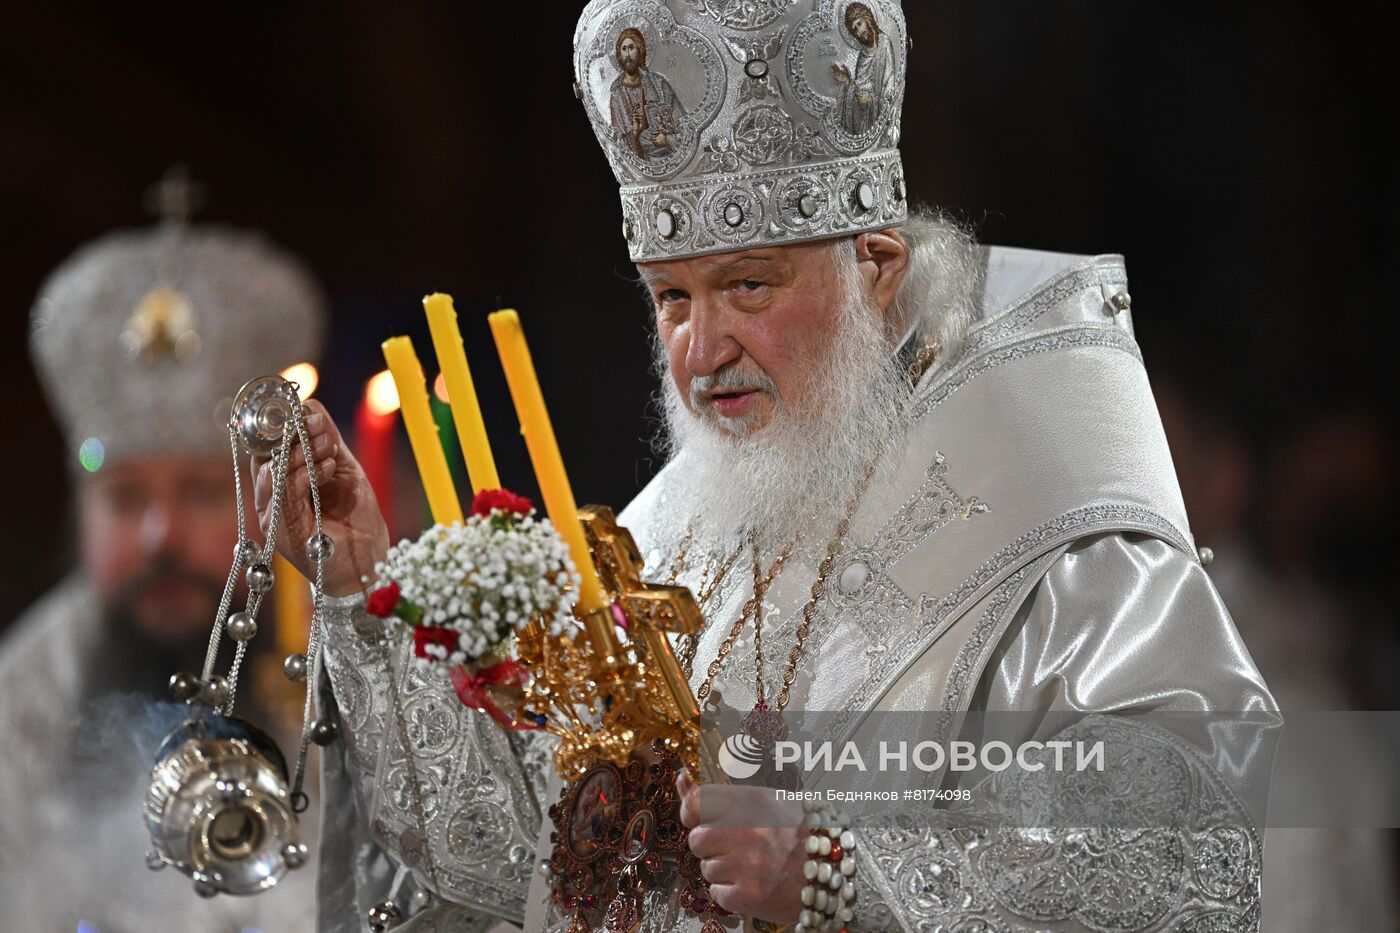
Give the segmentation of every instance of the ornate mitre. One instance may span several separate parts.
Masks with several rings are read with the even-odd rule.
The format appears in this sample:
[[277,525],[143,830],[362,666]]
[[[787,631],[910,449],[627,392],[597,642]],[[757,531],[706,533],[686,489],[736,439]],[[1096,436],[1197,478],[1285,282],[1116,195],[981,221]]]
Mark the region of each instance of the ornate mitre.
[[661,260],[831,237],[893,226],[906,217],[906,192],[897,145],[906,71],[907,35],[899,0],[592,0],[583,12],[574,37],[575,87],[622,190],[623,230],[633,261]]
[[42,382],[73,453],[89,463],[94,447],[100,459],[228,452],[226,424],[234,391],[248,379],[318,357],[323,329],[323,303],[318,287],[298,262],[254,233],[169,220],[150,228],[114,232],[78,250],[45,281],[32,312],[31,350]]

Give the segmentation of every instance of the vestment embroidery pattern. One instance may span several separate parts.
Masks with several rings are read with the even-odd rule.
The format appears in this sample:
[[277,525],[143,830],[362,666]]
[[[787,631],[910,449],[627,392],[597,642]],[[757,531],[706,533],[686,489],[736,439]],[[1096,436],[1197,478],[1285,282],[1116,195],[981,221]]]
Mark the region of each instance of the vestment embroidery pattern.
[[765,104],[755,104],[742,113],[735,124],[733,135],[736,148],[745,161],[752,165],[767,165],[784,159],[794,138],[792,123],[784,111],[777,107]]
[[[897,809],[871,818],[860,831],[859,870],[879,888],[883,910],[891,913],[889,928],[862,914],[862,928],[1028,931],[1043,929],[1043,924],[1073,921],[1099,933],[1123,933],[1151,929],[1188,903],[1194,910],[1183,929],[1199,933],[1257,930],[1259,889],[1257,871],[1260,848],[1245,811],[1212,768],[1187,743],[1156,727],[1092,715],[1060,733],[1060,739],[1104,742],[1109,765],[1102,771],[1071,775],[1068,780],[1094,783],[1094,787],[1079,789],[1118,813],[1138,813],[1144,798],[1161,803],[1140,825],[1113,825],[1080,829],[1026,829],[991,826],[977,812],[991,813],[999,800],[1016,801],[1016,811],[1025,810],[1025,795],[1032,784],[1043,783],[1031,821],[1057,826],[1055,799],[1066,790],[1048,786],[1059,780],[1013,770],[994,775],[977,786],[972,812]],[[1220,840],[1228,837],[1240,859],[1242,883],[1227,890],[1203,881],[1196,866],[1218,856]]]
[[969,356],[981,351],[994,344],[1001,343],[1033,324],[1047,312],[1064,307],[1072,297],[1083,291],[1093,290],[1093,294],[1099,294],[1098,287],[1104,285],[1119,287],[1126,284],[1126,273],[1117,257],[1096,257],[1078,268],[1072,269],[1024,295],[1005,308],[974,326],[963,345],[963,353]]
[[1245,913],[1227,910],[1212,911],[1194,916],[1180,928],[1180,933],[1234,933],[1260,930],[1258,905]]
[[794,4],[797,0],[689,0],[696,9],[707,14],[722,26],[743,30],[760,29],[782,16],[788,7]]
[[[842,41],[830,44],[830,51],[835,56],[855,41],[842,21],[846,6],[838,0],[828,0],[794,29],[786,51],[786,73],[793,93],[802,108],[821,122],[824,135],[839,152],[854,153],[865,151],[881,143],[893,147],[897,142],[906,65],[907,41],[902,17],[891,16],[878,0],[867,0],[866,6],[877,25],[878,37],[873,48],[858,56],[857,61],[868,60],[878,67],[873,86],[874,99],[867,104],[870,110],[860,123],[851,123],[839,100],[819,90],[822,83],[807,73],[808,49],[814,38],[840,36]],[[828,54],[821,54],[822,68],[830,68]]]
[[998,577],[1005,567],[1049,545],[1084,535],[1090,527],[1099,526],[1116,530],[1132,530],[1146,532],[1165,539],[1183,552],[1190,553],[1190,545],[1173,524],[1153,511],[1133,506],[1119,505],[1103,505],[1074,510],[1023,535],[1001,549],[954,590],[935,603],[925,602],[921,605],[921,624],[925,629],[936,630],[973,594]]
[[[719,51],[701,30],[678,24],[670,8],[656,0],[630,0],[610,6],[590,48],[582,52],[589,67],[581,98],[619,182],[670,177],[690,162],[701,134],[715,119],[725,98],[725,71]],[[609,110],[611,93],[608,89],[621,75],[616,49],[621,32],[628,29],[640,31],[649,48],[638,79],[652,91],[628,87],[631,96],[649,99],[652,92],[670,93],[675,126],[666,127],[676,139],[653,149],[637,151],[619,131]],[[665,72],[673,70],[674,62],[666,61],[664,48],[676,49],[691,57],[699,72],[684,83],[699,84],[698,100],[688,109],[680,106]],[[593,89],[594,80],[603,91],[596,98]]]
[[[507,767],[517,757],[507,733],[458,701],[449,683],[406,662],[410,644],[395,652],[399,697],[390,688],[390,653],[357,607],[329,602],[330,628],[326,664],[346,721],[366,724],[353,735],[352,753],[362,781],[374,780],[370,827],[375,839],[411,867],[429,871],[448,898],[506,917],[523,918],[526,891],[533,869],[534,833],[539,824],[544,787],[538,767],[547,754],[548,737],[532,734],[514,740],[540,746],[527,756],[528,768]],[[426,824],[429,838],[423,838],[418,826]],[[422,821],[414,809],[421,803]]]
[[[1133,506],[1107,505],[1074,510],[1019,537],[990,558],[950,593],[938,599],[924,594],[913,609],[915,620],[909,621],[909,612],[881,616],[886,630],[882,642],[892,647],[873,655],[873,662],[867,677],[840,709],[827,718],[829,736],[837,736],[890,682],[893,675],[920,654],[959,617],[962,610],[1009,571],[1061,543],[1097,531],[1134,530],[1161,537],[1189,553],[1189,549],[1174,525],[1153,511]],[[907,602],[908,597],[891,584],[894,591]]]
[[[981,666],[978,661],[994,635],[999,636],[1003,630],[1010,614],[1020,607],[1024,597],[1023,588],[1028,582],[1033,586],[1059,555],[1052,552],[1012,574],[997,587],[973,630],[968,636],[952,663],[944,693],[942,706],[944,713],[953,713],[966,707],[967,693],[973,687],[974,675],[981,675]],[[946,733],[941,733],[939,738],[946,738]]]
[[[792,230],[813,239],[838,235],[844,231],[868,228],[874,220],[896,224],[905,219],[905,202],[895,195],[893,182],[902,172],[897,151],[832,160],[803,167],[736,171],[740,154],[728,132],[709,133],[700,171],[703,177],[653,185],[626,185],[620,190],[622,202],[639,220],[632,248],[635,256],[640,248],[652,260],[735,242],[722,211],[729,203],[716,200],[722,190],[737,187],[753,193],[765,215],[774,215]],[[659,236],[652,221],[663,211],[682,212],[700,221],[685,229],[675,228],[669,237]],[[810,152],[821,144],[798,128],[788,140],[788,153]],[[857,210],[860,183],[871,184],[876,200],[870,211]],[[800,212],[802,193],[821,192],[806,204],[811,217]],[[703,208],[713,202],[719,204],[719,212],[712,219]],[[704,172],[713,172],[713,182],[704,182]],[[841,210],[829,209],[839,203]]]
[[742,40],[721,36],[722,40],[736,62],[743,67],[736,74],[739,90],[739,101],[743,103],[771,98],[776,102],[781,98],[780,87],[771,62],[780,53],[786,28],[775,31],[765,36]]
[[1141,352],[1132,336],[1121,330],[1080,325],[1075,325],[1065,329],[1029,337],[971,358],[963,357],[962,362],[922,392],[912,410],[913,418],[922,417],[972,380],[994,368],[1036,354],[1088,347],[1099,347],[1123,352],[1141,362]]
[[414,914],[406,924],[397,928],[408,933],[484,933],[501,922],[500,918],[484,913],[473,912],[453,904],[445,903],[438,903],[420,912]]

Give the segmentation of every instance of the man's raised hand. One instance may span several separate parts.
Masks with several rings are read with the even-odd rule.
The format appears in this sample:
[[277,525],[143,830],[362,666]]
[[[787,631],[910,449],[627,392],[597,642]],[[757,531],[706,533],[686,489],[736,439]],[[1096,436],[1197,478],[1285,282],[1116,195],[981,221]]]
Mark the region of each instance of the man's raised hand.
[[[349,595],[364,588],[362,577],[372,575],[375,564],[384,558],[389,542],[388,531],[365,472],[345,444],[338,429],[320,401],[308,401],[306,421],[321,505],[323,531],[334,541],[334,554],[325,564],[324,588],[329,596]],[[308,579],[315,579],[315,565],[306,552],[306,542],[316,533],[306,461],[301,445],[294,440],[288,465],[287,484],[282,518],[279,523],[277,549]],[[270,526],[273,479],[270,459],[255,457],[251,465],[254,479],[254,502],[264,536]]]

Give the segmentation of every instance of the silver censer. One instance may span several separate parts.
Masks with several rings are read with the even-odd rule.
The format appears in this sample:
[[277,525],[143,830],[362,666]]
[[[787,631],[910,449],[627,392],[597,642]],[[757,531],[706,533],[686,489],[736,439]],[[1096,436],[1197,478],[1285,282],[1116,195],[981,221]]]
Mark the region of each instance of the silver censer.
[[154,851],[163,863],[173,865],[194,879],[198,894],[252,894],[274,886],[289,868],[301,867],[307,857],[306,847],[297,840],[298,827],[285,760],[271,739],[251,724],[236,718],[213,715],[185,723],[167,737],[158,755],[143,809]]
[[[274,582],[271,565],[285,493],[288,460],[294,443],[300,443],[309,463],[314,463],[297,386],[277,376],[264,376],[248,382],[236,396],[228,428],[237,502],[239,540],[213,628],[201,675],[183,671],[172,676],[169,688],[176,699],[192,704],[192,717],[166,737],[157,755],[143,809],[152,844],[146,863],[155,870],[170,865],[194,880],[197,895],[251,895],[275,886],[287,871],[305,865],[309,850],[299,839],[298,816],[310,803],[301,789],[309,743],[327,744],[339,734],[334,720],[313,720],[311,689],[307,690],[296,766],[290,777],[285,756],[264,732],[232,714],[238,677],[249,643],[257,632],[256,614]],[[322,531],[320,503],[314,470],[309,470],[315,533],[305,546],[316,568],[310,633],[306,654],[291,654],[284,662],[285,675],[294,682],[316,683],[323,629],[322,564],[333,554],[334,544]],[[271,459],[273,476],[269,530],[261,547],[248,537],[240,459],[248,454]],[[214,672],[223,638],[233,641],[233,662],[224,676]],[[234,613],[232,603],[240,575],[247,581],[247,607]]]

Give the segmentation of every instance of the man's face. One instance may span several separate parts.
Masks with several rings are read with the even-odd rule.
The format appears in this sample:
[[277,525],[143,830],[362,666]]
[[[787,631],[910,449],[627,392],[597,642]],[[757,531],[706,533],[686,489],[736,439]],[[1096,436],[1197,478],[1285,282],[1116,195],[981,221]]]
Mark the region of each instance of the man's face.
[[868,13],[860,12],[855,15],[851,23],[851,33],[860,43],[868,48],[874,45],[876,28],[872,18]]
[[183,639],[211,624],[237,539],[235,504],[229,464],[220,458],[171,458],[126,461],[105,466],[100,472],[81,478],[79,494],[80,526],[83,567],[107,612],[126,615],[145,635],[160,639]]
[[813,361],[826,359],[835,330],[843,291],[831,249],[824,243],[789,245],[673,261],[643,263],[638,266],[654,302],[658,332],[681,400],[703,422],[733,435],[747,435],[768,425],[780,408],[809,413],[820,408],[821,400],[813,397]]
[[621,66],[628,75],[637,75],[641,65],[642,52],[639,44],[634,37],[629,37],[623,39],[619,49],[619,55]]

